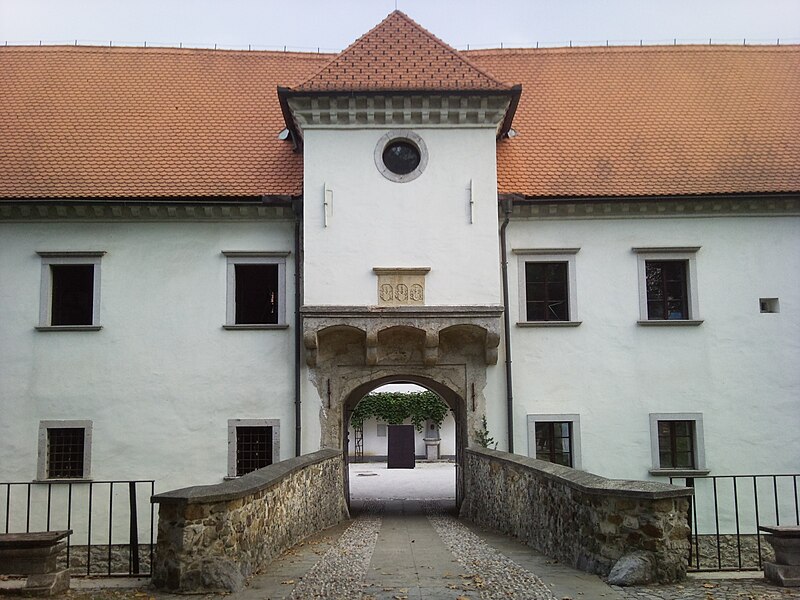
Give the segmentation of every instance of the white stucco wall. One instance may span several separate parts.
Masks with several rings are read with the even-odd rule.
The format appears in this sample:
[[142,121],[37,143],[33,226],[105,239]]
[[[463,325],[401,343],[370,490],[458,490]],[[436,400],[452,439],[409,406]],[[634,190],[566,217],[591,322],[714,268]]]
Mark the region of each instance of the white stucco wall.
[[[215,482],[227,474],[227,420],[233,418],[280,419],[282,459],[294,455],[292,330],[242,331],[223,330],[226,313],[226,260],[222,250],[292,251],[292,222],[166,223],[126,222],[0,223],[0,304],[4,307],[0,328],[0,481],[31,480],[36,476],[38,423],[44,419],[85,419],[93,421],[92,479],[156,478],[160,489]],[[42,332],[35,330],[39,316],[41,259],[36,252],[105,250],[101,265],[100,332]],[[293,314],[293,257],[286,257],[287,319]]]
[[[576,257],[578,328],[525,328],[512,325],[515,408],[515,443],[519,454],[527,451],[526,415],[541,413],[580,413],[583,469],[610,477],[647,478],[651,462],[649,413],[695,412],[703,413],[706,463],[712,474],[796,473],[800,464],[800,367],[800,218],[782,217],[513,221],[508,229],[509,249],[580,247]],[[639,314],[637,256],[630,248],[648,246],[701,246],[696,256],[700,327],[650,327],[637,325]],[[509,269],[513,324],[519,316],[517,262],[525,258],[511,254]],[[779,297],[780,314],[760,314],[758,298]]]
[[[494,128],[481,129],[413,129],[423,138],[429,153],[428,166],[419,178],[406,183],[396,183],[384,178],[376,167],[374,157],[375,146],[387,130],[307,130],[304,141],[304,215],[305,281],[304,303],[310,305],[377,305],[377,282],[373,267],[431,267],[426,279],[426,305],[495,304],[500,303],[500,285],[498,264],[495,141]],[[326,185],[332,192],[332,209],[329,214],[328,227],[324,226],[324,190]],[[469,193],[470,180],[473,186],[474,223],[470,224]]]
[[[363,450],[365,458],[376,457],[386,457],[388,450],[388,436],[378,436],[378,425],[388,425],[382,421],[373,418],[365,421],[363,431]],[[456,452],[455,445],[455,421],[452,412],[448,412],[443,421],[439,431],[440,440],[439,452],[440,456],[455,456]],[[424,430],[420,432],[415,430],[415,456],[426,456],[426,447],[424,439],[429,434]],[[351,458],[355,451],[355,433],[352,427],[349,427],[349,451]],[[403,424],[412,424],[409,419]]]

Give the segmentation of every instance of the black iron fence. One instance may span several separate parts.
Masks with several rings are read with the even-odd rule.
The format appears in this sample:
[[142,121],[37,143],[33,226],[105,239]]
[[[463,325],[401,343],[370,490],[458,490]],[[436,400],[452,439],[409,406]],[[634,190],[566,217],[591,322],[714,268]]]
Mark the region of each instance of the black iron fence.
[[153,555],[155,530],[155,510],[149,499],[154,493],[154,480],[116,481],[96,481],[0,482],[0,523],[5,533],[14,533],[73,529],[73,534],[68,538],[66,552],[61,561],[75,574],[117,576],[150,576]]
[[759,528],[763,525],[800,525],[800,503],[798,495],[798,474],[771,474],[767,475],[740,475],[689,477],[670,477],[670,484],[692,487],[695,492],[689,508],[690,544],[689,569],[695,571],[762,570],[764,561],[773,560],[772,549],[764,540]]

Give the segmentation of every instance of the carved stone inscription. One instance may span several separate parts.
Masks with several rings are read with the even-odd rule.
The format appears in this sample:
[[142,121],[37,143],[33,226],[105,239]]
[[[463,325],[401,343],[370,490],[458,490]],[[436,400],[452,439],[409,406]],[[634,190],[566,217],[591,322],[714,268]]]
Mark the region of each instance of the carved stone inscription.
[[373,270],[378,278],[378,306],[425,305],[425,276],[429,271],[429,267],[411,268],[387,268],[375,267]]

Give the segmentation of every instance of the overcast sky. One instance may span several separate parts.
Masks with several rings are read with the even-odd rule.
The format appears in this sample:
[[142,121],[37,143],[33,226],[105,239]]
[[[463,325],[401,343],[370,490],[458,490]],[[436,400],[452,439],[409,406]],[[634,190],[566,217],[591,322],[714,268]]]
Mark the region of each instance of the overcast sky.
[[644,43],[701,42],[765,42],[800,43],[800,0],[0,0],[0,43],[98,43],[122,45],[176,45],[201,46],[277,48],[340,51],[397,7],[442,39],[457,48],[476,47],[558,45],[593,42]]

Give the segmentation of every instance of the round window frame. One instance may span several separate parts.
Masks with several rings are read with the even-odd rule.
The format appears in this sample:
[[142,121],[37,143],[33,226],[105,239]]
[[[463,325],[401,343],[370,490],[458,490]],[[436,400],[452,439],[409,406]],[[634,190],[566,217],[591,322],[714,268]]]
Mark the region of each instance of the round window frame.
[[[404,183],[412,181],[418,178],[424,171],[428,163],[428,152],[427,147],[422,137],[412,131],[396,130],[391,130],[381,137],[375,148],[374,155],[375,164],[379,172],[388,180],[398,183]],[[419,163],[415,169],[408,173],[402,174],[398,174],[390,170],[384,162],[383,156],[386,149],[391,143],[404,142],[409,143],[415,147],[420,155],[420,159]]]

